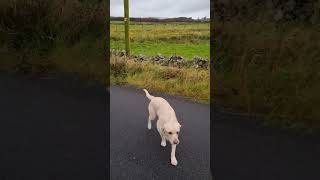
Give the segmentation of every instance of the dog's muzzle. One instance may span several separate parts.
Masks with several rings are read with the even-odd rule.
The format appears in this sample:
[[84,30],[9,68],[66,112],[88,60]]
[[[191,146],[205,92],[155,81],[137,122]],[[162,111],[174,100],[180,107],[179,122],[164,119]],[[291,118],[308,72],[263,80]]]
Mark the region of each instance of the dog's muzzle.
[[179,140],[175,139],[174,141],[173,139],[173,144],[177,145],[178,143],[179,145]]

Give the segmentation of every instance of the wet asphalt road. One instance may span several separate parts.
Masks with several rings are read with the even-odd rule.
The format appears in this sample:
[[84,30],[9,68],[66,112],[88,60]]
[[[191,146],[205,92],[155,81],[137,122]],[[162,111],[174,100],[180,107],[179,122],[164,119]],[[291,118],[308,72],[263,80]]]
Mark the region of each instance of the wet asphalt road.
[[7,180],[25,179],[36,180],[56,180],[105,179],[106,173],[107,156],[106,135],[107,130],[106,121],[108,116],[107,109],[108,97],[105,88],[94,85],[88,86],[75,81],[53,80],[35,80],[22,77],[0,76],[0,83],[0,179]]
[[213,120],[212,128],[213,132],[213,139],[211,139],[213,143],[213,160],[214,180],[221,180],[279,180],[320,180],[320,139],[319,135],[307,136],[298,135],[281,130],[262,127],[256,124],[254,119],[250,120],[248,117],[237,114],[226,113],[221,111],[217,111],[212,114]]
[[[170,164],[170,151],[171,149],[169,144],[164,148],[160,146],[160,138],[155,126],[155,121],[153,121],[152,130],[147,129],[148,110],[147,109],[149,101],[142,90],[137,89],[114,86],[110,88],[110,141],[110,167],[111,179],[116,180],[163,180],[167,179],[200,180],[210,180],[211,176],[209,167],[210,163],[210,107],[207,105],[192,103],[179,98],[175,98],[170,96],[162,95],[171,105],[175,110],[180,123],[182,124],[182,129],[180,135],[180,143],[177,147],[176,156],[179,164],[175,167]],[[157,93],[150,92],[150,94],[157,96]]]
[[[108,108],[108,95],[105,88],[92,85],[88,86],[77,82],[58,80],[33,80],[26,78],[0,76],[0,92],[1,96],[0,105],[1,114],[0,125],[0,179],[57,179],[105,179],[107,166],[108,144]],[[110,151],[111,178],[120,180],[133,179],[210,179],[209,165],[210,161],[209,147],[210,143],[209,130],[209,106],[193,103],[180,98],[163,95],[173,106],[183,127],[181,133],[181,143],[177,149],[178,167],[170,166],[170,145],[163,149],[160,145],[160,139],[154,125],[151,131],[147,131],[147,110],[148,100],[145,96],[143,91],[131,88],[119,87],[111,87]],[[211,116],[212,133],[211,144],[213,148],[212,160],[215,180],[298,180],[302,179],[311,180],[320,180],[320,137],[302,137],[271,129],[257,126],[245,117],[228,113],[214,112]],[[159,93],[149,92],[155,95]]]

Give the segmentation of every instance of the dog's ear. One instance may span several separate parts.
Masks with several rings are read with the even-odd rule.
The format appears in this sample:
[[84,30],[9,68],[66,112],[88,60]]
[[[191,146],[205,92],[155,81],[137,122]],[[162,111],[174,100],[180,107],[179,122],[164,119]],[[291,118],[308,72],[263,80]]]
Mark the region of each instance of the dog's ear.
[[163,130],[166,132],[168,132],[168,123],[165,123],[163,126]]
[[165,132],[168,133],[174,131],[174,124],[170,123],[165,123],[163,126]]

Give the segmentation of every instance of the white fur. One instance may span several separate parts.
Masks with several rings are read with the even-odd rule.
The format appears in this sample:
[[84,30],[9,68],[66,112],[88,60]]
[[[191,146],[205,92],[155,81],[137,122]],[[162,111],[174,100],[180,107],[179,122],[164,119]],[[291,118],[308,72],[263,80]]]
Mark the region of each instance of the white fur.
[[180,132],[180,128],[181,126],[177,120],[175,112],[173,109],[166,100],[160,97],[155,97],[149,94],[147,90],[143,89],[145,92],[147,97],[150,101],[148,108],[149,112],[148,124],[147,126],[150,131],[151,127],[151,121],[155,119],[157,115],[158,119],[157,124],[157,129],[160,135],[161,139],[161,146],[165,147],[166,145],[166,141],[170,142],[172,146],[171,153],[171,164],[176,166],[178,162],[175,155],[176,147],[179,142],[178,133]]

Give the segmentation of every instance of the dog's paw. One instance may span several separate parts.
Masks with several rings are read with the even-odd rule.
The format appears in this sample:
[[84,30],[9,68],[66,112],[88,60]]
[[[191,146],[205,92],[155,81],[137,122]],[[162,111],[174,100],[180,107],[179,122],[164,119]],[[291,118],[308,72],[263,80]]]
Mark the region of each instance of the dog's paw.
[[161,145],[162,147],[166,147],[166,141],[161,141]]
[[171,164],[175,166],[178,164],[177,160],[175,159],[177,158],[171,158]]
[[150,130],[151,130],[151,124],[148,124],[147,128]]

